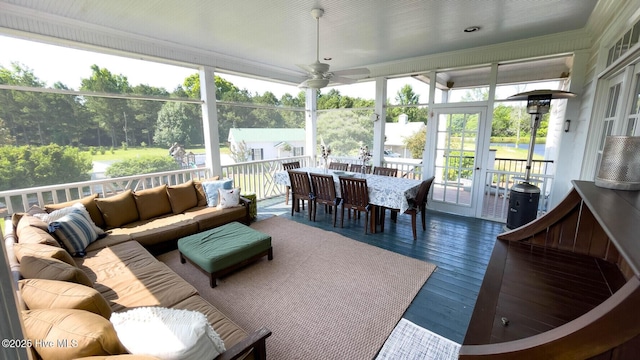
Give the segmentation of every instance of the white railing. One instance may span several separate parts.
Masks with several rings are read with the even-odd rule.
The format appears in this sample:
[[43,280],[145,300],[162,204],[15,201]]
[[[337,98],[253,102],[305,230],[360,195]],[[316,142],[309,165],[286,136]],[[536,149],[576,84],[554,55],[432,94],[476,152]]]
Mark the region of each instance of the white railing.
[[[512,186],[523,181],[524,172],[513,172],[497,170],[487,170],[486,177],[484,183],[484,191],[481,218],[502,222],[506,222],[508,216],[510,192]],[[548,211],[548,197],[550,193],[553,179],[553,175],[541,174],[531,174],[529,182],[541,189],[538,207],[538,217]]]
[[165,172],[104,179],[37,187],[0,192],[0,213],[4,216],[24,211],[33,205],[43,206],[47,204],[64,202],[81,198],[94,193],[98,193],[100,197],[108,197],[129,190],[134,191],[158,186],[163,184],[172,185],[180,184],[192,179],[204,179],[211,176],[210,170],[205,168],[192,168]]
[[311,166],[310,156],[296,156],[291,157],[258,161],[245,162],[222,166],[223,176],[234,179],[234,187],[240,187],[243,194],[250,193],[256,193],[256,200],[261,200],[280,196],[285,194],[285,187],[281,185],[277,185],[274,180],[276,172],[283,170],[282,164],[299,160],[301,167]]
[[[215,175],[207,168],[193,168],[166,172],[96,180],[23,189],[4,191],[0,192],[0,215],[4,216],[23,211],[36,204],[43,205],[78,199],[93,193],[98,193],[102,197],[108,197],[129,189],[133,191],[158,186],[163,184],[172,185],[183,183],[191,179],[205,179]],[[292,157],[259,161],[254,161],[222,166],[222,176],[232,178],[235,186],[241,188],[243,194],[256,193],[256,200],[262,200],[285,195],[285,186],[274,183],[275,173],[283,169],[282,164],[299,160],[301,166],[314,166],[309,156],[297,156]],[[525,173],[520,171],[488,170],[484,183],[484,192],[481,217],[497,221],[506,222],[509,204],[509,190]],[[534,168],[534,172],[531,176],[531,181],[541,189],[538,214],[546,213],[553,179],[553,175],[546,175],[548,163]],[[423,177],[421,160],[385,158],[384,166],[398,169],[398,176],[419,180]],[[351,163],[360,163],[359,159],[352,157],[332,157],[332,160]],[[537,173],[542,170],[546,173]]]

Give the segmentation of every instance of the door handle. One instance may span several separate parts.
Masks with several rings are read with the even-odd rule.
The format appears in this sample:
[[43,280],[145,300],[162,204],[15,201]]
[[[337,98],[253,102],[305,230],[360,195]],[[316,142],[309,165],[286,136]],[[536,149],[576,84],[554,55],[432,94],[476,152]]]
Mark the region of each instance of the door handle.
[[480,167],[476,167],[475,170],[481,170],[481,168]]

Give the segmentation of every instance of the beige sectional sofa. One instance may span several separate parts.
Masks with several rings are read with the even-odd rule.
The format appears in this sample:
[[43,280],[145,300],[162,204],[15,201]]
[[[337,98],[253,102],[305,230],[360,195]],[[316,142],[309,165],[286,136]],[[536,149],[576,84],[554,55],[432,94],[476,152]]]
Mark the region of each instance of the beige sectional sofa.
[[[34,215],[41,210],[31,208],[30,213],[16,214],[6,225],[5,244],[7,253],[18,288],[22,290],[23,321],[27,338],[34,340],[54,333],[49,327],[65,333],[64,324],[56,324],[58,318],[84,323],[90,327],[102,323],[104,328],[87,330],[87,337],[79,339],[79,346],[62,348],[32,348],[33,356],[58,359],[92,356],[114,356],[128,351],[112,336],[102,334],[113,330],[107,320],[112,312],[122,312],[133,308],[151,306],[198,311],[204,314],[209,322],[222,339],[227,350],[215,359],[265,358],[265,339],[272,333],[265,328],[249,333],[239,326],[200,296],[195,288],[154,257],[147,249],[173,242],[181,237],[233,221],[249,222],[247,202],[237,207],[226,209],[219,209],[203,206],[196,184],[190,182],[174,187],[163,186],[134,193],[126,192],[110,198],[100,199],[93,196],[75,201],[82,203],[96,226],[106,230],[107,235],[89,244],[82,255],[73,257],[48,230],[48,224]],[[46,205],[46,210],[50,212],[71,206],[74,202]],[[51,294],[64,288],[61,294]],[[104,301],[107,305],[97,306]]]

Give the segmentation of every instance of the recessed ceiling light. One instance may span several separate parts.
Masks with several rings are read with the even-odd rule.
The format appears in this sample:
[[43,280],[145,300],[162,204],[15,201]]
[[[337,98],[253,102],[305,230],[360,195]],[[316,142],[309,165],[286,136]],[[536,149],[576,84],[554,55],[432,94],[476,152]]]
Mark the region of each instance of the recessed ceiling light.
[[467,28],[466,27],[463,31],[466,33],[469,33],[476,32],[480,30],[480,27],[478,26],[471,26]]

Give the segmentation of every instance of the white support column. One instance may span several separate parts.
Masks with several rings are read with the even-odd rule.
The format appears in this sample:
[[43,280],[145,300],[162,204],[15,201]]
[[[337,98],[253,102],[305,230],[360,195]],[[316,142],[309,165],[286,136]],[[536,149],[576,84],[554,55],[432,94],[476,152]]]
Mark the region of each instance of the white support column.
[[204,67],[199,69],[201,99],[205,102],[202,105],[202,115],[205,150],[206,154],[205,161],[206,167],[211,169],[213,175],[222,175],[220,152],[219,131],[217,115],[216,90],[215,83],[215,74],[213,68],[209,67]]
[[438,175],[439,176],[436,180],[441,178],[441,174],[434,174],[434,166],[436,137],[437,121],[434,116],[434,105],[436,101],[435,95],[436,91],[436,77],[437,73],[435,71],[431,71],[428,75],[430,80],[430,85],[428,109],[429,113],[427,123],[427,128],[423,152],[422,165],[423,163],[422,178],[426,179],[432,176]]
[[372,117],[373,129],[374,127],[372,158],[374,166],[381,166],[384,156],[385,129],[386,115],[386,106],[385,108],[386,101],[387,87],[386,78],[382,77],[376,77],[376,90],[374,110],[374,116]]
[[310,166],[316,166],[317,148],[317,89],[307,88],[305,96],[305,127],[306,155],[310,156]]
[[[585,151],[576,151],[576,149],[587,149],[587,142],[589,126],[588,122],[584,121],[580,121],[580,106],[583,99],[580,93],[585,90],[585,85],[587,73],[587,65],[589,61],[589,51],[575,51],[573,58],[573,64],[571,70],[570,84],[567,90],[578,95],[574,98],[567,99],[564,117],[561,122],[562,126],[561,138],[558,147],[557,164],[562,164],[562,166],[556,166],[555,170],[554,181],[550,198],[548,209],[555,207],[568,193],[572,188],[571,180],[576,179],[580,179],[580,175],[585,157]],[[570,127],[568,132],[564,132],[564,120],[570,119]]]

